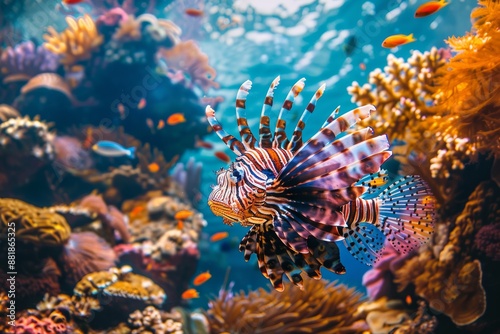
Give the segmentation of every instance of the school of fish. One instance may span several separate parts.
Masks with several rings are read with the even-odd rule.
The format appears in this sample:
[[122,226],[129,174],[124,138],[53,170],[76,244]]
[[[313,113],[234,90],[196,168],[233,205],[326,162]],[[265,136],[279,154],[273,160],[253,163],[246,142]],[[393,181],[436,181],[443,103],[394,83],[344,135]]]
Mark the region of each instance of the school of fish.
[[212,128],[222,140],[237,156],[227,169],[217,171],[217,183],[208,197],[208,204],[215,215],[221,216],[226,224],[238,223],[251,228],[239,244],[246,261],[255,253],[261,273],[270,280],[276,290],[283,291],[283,275],[299,288],[303,288],[303,272],[309,277],[319,279],[321,266],[337,274],[346,273],[336,241],[343,241],[348,251],[361,262],[371,266],[377,259],[386,239],[402,254],[415,249],[428,240],[433,232],[435,199],[425,182],[417,175],[404,176],[387,185],[385,172],[379,167],[391,156],[388,138],[384,135],[375,136],[371,128],[349,129],[357,122],[368,118],[375,108],[369,104],[339,115],[339,107],[332,113],[313,137],[303,143],[302,132],[319,99],[325,90],[325,84],[318,89],[303,112],[289,140],[285,131],[286,123],[284,117],[291,109],[295,99],[304,87],[305,79],[300,79],[290,90],[280,111],[273,134],[270,125],[270,114],[276,88],[280,80],[278,76],[267,91],[260,118],[259,138],[254,137],[248,125],[245,106],[252,83],[246,80],[237,92],[236,105],[237,123],[241,141],[225,131],[215,116],[215,112],[210,106],[206,106],[206,116]]

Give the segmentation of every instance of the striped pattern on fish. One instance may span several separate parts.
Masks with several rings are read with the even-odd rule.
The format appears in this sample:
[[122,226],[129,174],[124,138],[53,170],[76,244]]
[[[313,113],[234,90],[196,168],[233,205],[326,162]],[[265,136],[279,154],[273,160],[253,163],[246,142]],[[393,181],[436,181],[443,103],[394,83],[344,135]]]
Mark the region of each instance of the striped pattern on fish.
[[274,91],[279,83],[279,76],[272,83],[267,92],[261,114],[258,140],[248,126],[245,103],[252,84],[249,80],[242,84],[237,94],[236,107],[237,122],[241,140],[226,132],[215,117],[215,111],[208,105],[206,109],[207,119],[216,133],[237,156],[228,168],[217,171],[217,181],[207,201],[214,214],[221,216],[227,225],[236,222],[251,228],[239,245],[246,261],[255,253],[262,273],[279,292],[283,290],[282,278],[285,274],[296,286],[303,287],[302,273],[313,278],[321,278],[320,268],[324,267],[338,274],[343,274],[346,270],[340,260],[340,254],[336,241],[343,241],[350,254],[369,266],[377,260],[386,238],[399,252],[407,252],[417,248],[428,239],[433,231],[434,211],[434,199],[428,187],[420,177],[415,175],[403,177],[387,186],[387,174],[379,168],[391,155],[388,138],[384,135],[375,136],[371,127],[343,133],[359,121],[368,118],[375,108],[369,104],[339,115],[339,108],[335,109],[315,135],[304,143],[302,133],[307,121],[325,90],[324,84],[316,92],[304,110],[294,130],[291,139],[287,138],[285,116],[291,110],[295,99],[304,87],[305,79],[300,79],[290,90],[280,111],[273,134],[270,125],[270,113],[274,98]]

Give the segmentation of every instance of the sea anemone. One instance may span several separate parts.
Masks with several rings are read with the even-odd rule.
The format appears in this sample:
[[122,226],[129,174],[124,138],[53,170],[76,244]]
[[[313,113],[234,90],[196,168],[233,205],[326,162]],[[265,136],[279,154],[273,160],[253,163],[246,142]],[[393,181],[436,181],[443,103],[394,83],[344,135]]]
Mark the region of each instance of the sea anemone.
[[269,292],[262,288],[252,292],[235,294],[232,298],[220,298],[209,302],[209,309],[207,314],[212,333],[226,332],[243,334],[248,333],[314,333],[318,334],[323,333],[333,334],[338,333],[357,333],[363,327],[364,322],[360,316],[356,316],[355,312],[360,304],[361,294],[357,293],[354,288],[349,288],[336,282],[329,283],[324,280],[309,280],[304,285],[305,290],[301,291],[290,287],[281,293],[274,290]]

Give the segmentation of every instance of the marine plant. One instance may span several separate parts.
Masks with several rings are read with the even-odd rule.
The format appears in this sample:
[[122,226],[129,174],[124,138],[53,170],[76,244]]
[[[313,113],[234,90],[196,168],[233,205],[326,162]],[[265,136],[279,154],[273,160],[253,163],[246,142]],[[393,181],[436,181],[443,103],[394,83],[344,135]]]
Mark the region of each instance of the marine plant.
[[226,332],[243,334],[262,333],[314,333],[318,334],[357,333],[366,328],[366,324],[361,315],[356,315],[356,310],[360,306],[362,295],[351,288],[337,282],[328,282],[324,280],[310,280],[305,282],[303,291],[289,287],[284,292],[270,291],[260,288],[247,294],[242,292],[229,296],[227,291],[217,298],[210,301],[207,315],[212,333]]

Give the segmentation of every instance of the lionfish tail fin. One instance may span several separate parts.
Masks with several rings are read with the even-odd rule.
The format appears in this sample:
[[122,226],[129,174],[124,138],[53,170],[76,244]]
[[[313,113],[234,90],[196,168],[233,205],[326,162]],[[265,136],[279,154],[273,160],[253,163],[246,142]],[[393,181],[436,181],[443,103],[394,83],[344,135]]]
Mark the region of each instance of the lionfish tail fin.
[[246,149],[253,149],[256,143],[256,139],[250,129],[248,123],[246,113],[246,100],[250,90],[252,86],[252,82],[250,80],[246,80],[240,87],[237,94],[236,103],[236,113],[238,128],[243,144]]
[[273,103],[274,97],[274,92],[280,81],[280,75],[274,79],[269,88],[267,92],[265,100],[263,105],[260,119],[259,134],[259,146],[263,148],[272,148],[272,134],[270,128],[270,118],[269,114],[270,114]]
[[221,139],[235,154],[240,155],[246,150],[244,145],[237,139],[232,135],[228,133],[224,130],[222,126],[216,118],[214,109],[212,109],[210,105],[207,105],[205,112],[206,113],[206,117],[210,125],[214,131]]
[[400,178],[390,185],[380,193],[378,200],[380,201],[379,208],[379,218],[380,228],[395,249],[402,253],[406,253],[418,248],[424,243],[429,240],[434,230],[435,212],[436,201],[429,187],[421,177],[417,175],[408,175]]

